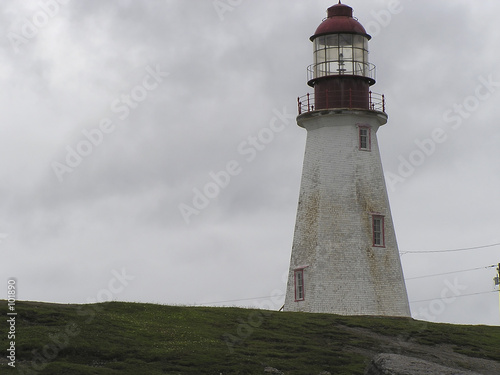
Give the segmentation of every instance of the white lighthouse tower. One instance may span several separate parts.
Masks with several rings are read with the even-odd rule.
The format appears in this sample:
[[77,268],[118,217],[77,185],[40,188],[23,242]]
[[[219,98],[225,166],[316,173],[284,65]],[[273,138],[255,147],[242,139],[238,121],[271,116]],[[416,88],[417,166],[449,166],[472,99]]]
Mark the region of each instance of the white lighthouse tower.
[[368,42],[370,38],[363,27],[352,15],[352,8],[339,2],[328,9],[328,16],[319,26],[311,39],[314,49],[314,63],[308,68],[309,86],[314,87],[314,93],[299,98],[298,125],[307,130],[307,139],[284,310],[349,315],[411,316],[387,194],[376,135],[380,126],[386,124],[388,116],[385,112],[384,96],[372,93],[369,88],[375,83],[375,66],[368,62]]

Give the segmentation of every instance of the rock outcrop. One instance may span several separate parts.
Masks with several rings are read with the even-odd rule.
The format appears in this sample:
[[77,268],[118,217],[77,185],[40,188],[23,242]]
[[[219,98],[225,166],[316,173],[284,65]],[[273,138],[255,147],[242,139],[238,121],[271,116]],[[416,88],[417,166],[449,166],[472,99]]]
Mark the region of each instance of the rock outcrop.
[[374,358],[369,366],[365,371],[365,375],[482,375],[475,372],[459,370],[440,365],[417,358],[394,354],[379,354]]

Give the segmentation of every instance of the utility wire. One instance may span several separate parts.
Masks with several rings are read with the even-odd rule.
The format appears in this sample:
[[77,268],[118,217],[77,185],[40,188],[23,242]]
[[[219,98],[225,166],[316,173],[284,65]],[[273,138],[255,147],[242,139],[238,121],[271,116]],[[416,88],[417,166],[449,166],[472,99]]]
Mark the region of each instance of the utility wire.
[[[285,296],[282,293],[281,295],[277,295],[260,297],[241,299],[235,300],[219,301],[209,302],[194,304],[191,306],[200,306],[212,304],[223,303],[236,302],[261,299],[279,297]],[[491,291],[480,292],[468,294],[458,295],[460,296],[450,297],[451,298],[456,298],[472,296],[499,292],[495,290],[491,290]],[[436,297],[436,298],[421,300],[414,301],[410,301],[410,303],[416,303],[433,301],[437,299],[438,301],[440,297]]]
[[412,280],[425,278],[430,277],[445,275],[453,274],[457,273],[466,272],[477,270],[485,269],[489,268],[493,268],[497,265],[489,265],[491,266],[473,268],[464,270],[457,271],[453,271],[449,272],[436,274],[426,275],[408,278],[405,278],[405,280]]
[[[492,293],[496,293],[499,291],[493,290],[490,291],[480,292],[468,294],[459,295],[454,297],[448,297],[451,298],[456,298],[472,296],[477,295]],[[411,301],[410,303],[429,302],[430,301],[439,300],[440,298],[441,297],[437,297],[432,299],[419,300],[415,301]]]
[[[201,306],[214,304],[225,303],[239,302],[244,301],[264,299],[271,298],[279,297],[283,297],[285,294],[278,294],[280,295],[266,296],[249,298],[241,299],[220,301],[216,301],[200,303],[193,304],[192,306]],[[430,277],[446,275],[465,272],[473,271],[483,269],[493,268],[498,265],[489,265],[491,266],[473,268],[464,270],[454,271],[436,274],[417,276],[418,277],[405,278],[405,281],[425,278]],[[409,302],[412,303],[416,303],[421,302],[432,301],[435,299],[430,299],[426,300],[422,300]],[[488,292],[479,293],[464,295],[459,296],[468,296],[472,295],[490,293]]]
[[493,244],[474,247],[456,249],[438,250],[432,250],[412,251],[408,251],[400,252],[401,255],[410,254],[414,254],[433,253],[437,253],[454,252],[467,251],[471,250],[488,248],[500,245],[500,243],[497,243]]
[[[500,243],[493,244],[467,248],[455,249],[442,250],[428,251],[412,251],[400,252],[401,256],[408,253],[433,253],[452,252],[463,251],[486,248],[492,247],[500,245]],[[242,299],[210,302],[200,303],[193,304],[192,306],[200,306],[213,304],[237,302],[270,298],[279,297],[285,296],[282,293],[281,295],[265,296],[261,297],[257,297]],[[417,276],[418,277],[405,278],[405,280],[411,280],[424,278],[445,275],[471,271],[496,267],[496,265],[492,265],[484,267],[480,267],[469,269],[429,275]],[[462,297],[480,294],[491,293],[489,292],[481,292],[472,294],[457,296]],[[409,303],[411,303],[431,301],[435,299],[430,299],[428,300],[413,301]]]
[[199,306],[211,304],[225,303],[236,302],[252,300],[263,299],[269,298],[280,297],[284,296],[285,295],[283,294],[279,295],[267,296],[262,297],[246,298],[247,299],[229,300],[223,301],[207,302],[194,304],[191,306]]

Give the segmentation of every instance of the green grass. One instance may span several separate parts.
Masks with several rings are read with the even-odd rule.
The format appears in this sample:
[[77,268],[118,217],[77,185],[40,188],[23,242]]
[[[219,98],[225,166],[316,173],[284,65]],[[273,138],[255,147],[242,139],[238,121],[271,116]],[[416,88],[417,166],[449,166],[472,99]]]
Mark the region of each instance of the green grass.
[[[275,367],[288,374],[317,374],[324,370],[339,375],[362,374],[373,355],[380,352],[404,353],[407,342],[432,346],[448,344],[457,352],[469,356],[500,361],[500,327],[470,326],[425,323],[403,318],[349,317],[324,314],[284,313],[236,308],[183,307],[148,304],[115,302],[90,305],[64,305],[17,301],[16,306],[16,364],[20,374],[202,374],[262,374],[266,366]],[[0,373],[12,373],[4,358],[0,360]],[[0,339],[2,351],[10,346],[4,333]],[[0,310],[7,312],[6,301],[0,301]]]

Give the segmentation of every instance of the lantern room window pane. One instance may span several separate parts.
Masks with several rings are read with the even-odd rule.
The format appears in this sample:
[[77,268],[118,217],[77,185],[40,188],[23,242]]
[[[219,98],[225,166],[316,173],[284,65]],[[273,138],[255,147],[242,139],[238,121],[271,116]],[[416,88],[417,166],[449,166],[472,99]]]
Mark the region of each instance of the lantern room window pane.
[[340,60],[352,60],[353,54],[352,48],[350,47],[346,48],[341,48],[339,55]]
[[346,61],[348,62],[344,62],[343,66],[345,70],[344,73],[345,74],[349,74],[349,75],[354,73],[354,65],[352,61]]
[[314,47],[314,50],[317,51],[325,48],[325,38],[326,37],[322,36],[315,39]]
[[333,35],[328,35],[326,38],[326,45],[329,47],[334,47],[338,46],[339,42],[338,41],[338,34],[331,34]]
[[352,35],[350,34],[339,34],[339,45],[342,46],[352,46]]
[[326,60],[325,50],[324,49],[322,50],[318,50],[315,54],[315,63],[318,64],[324,63]]
[[353,44],[354,48],[358,48],[362,49],[366,48],[364,46],[364,41],[366,38],[360,35],[354,35],[353,40]]
[[315,77],[322,77],[327,76],[329,72],[327,63],[323,63],[321,64],[315,65],[315,69],[314,71]]
[[364,62],[364,52],[366,52],[362,49],[356,48],[354,50],[354,60],[360,62]]
[[331,48],[328,48],[327,51],[327,61],[337,61],[339,57],[339,49],[335,47]]
[[330,63],[326,63],[325,66],[326,68],[325,75],[330,75],[335,71],[336,63],[328,62]]
[[354,65],[354,74],[357,75],[366,76],[367,74],[367,65],[359,62],[355,62]]

